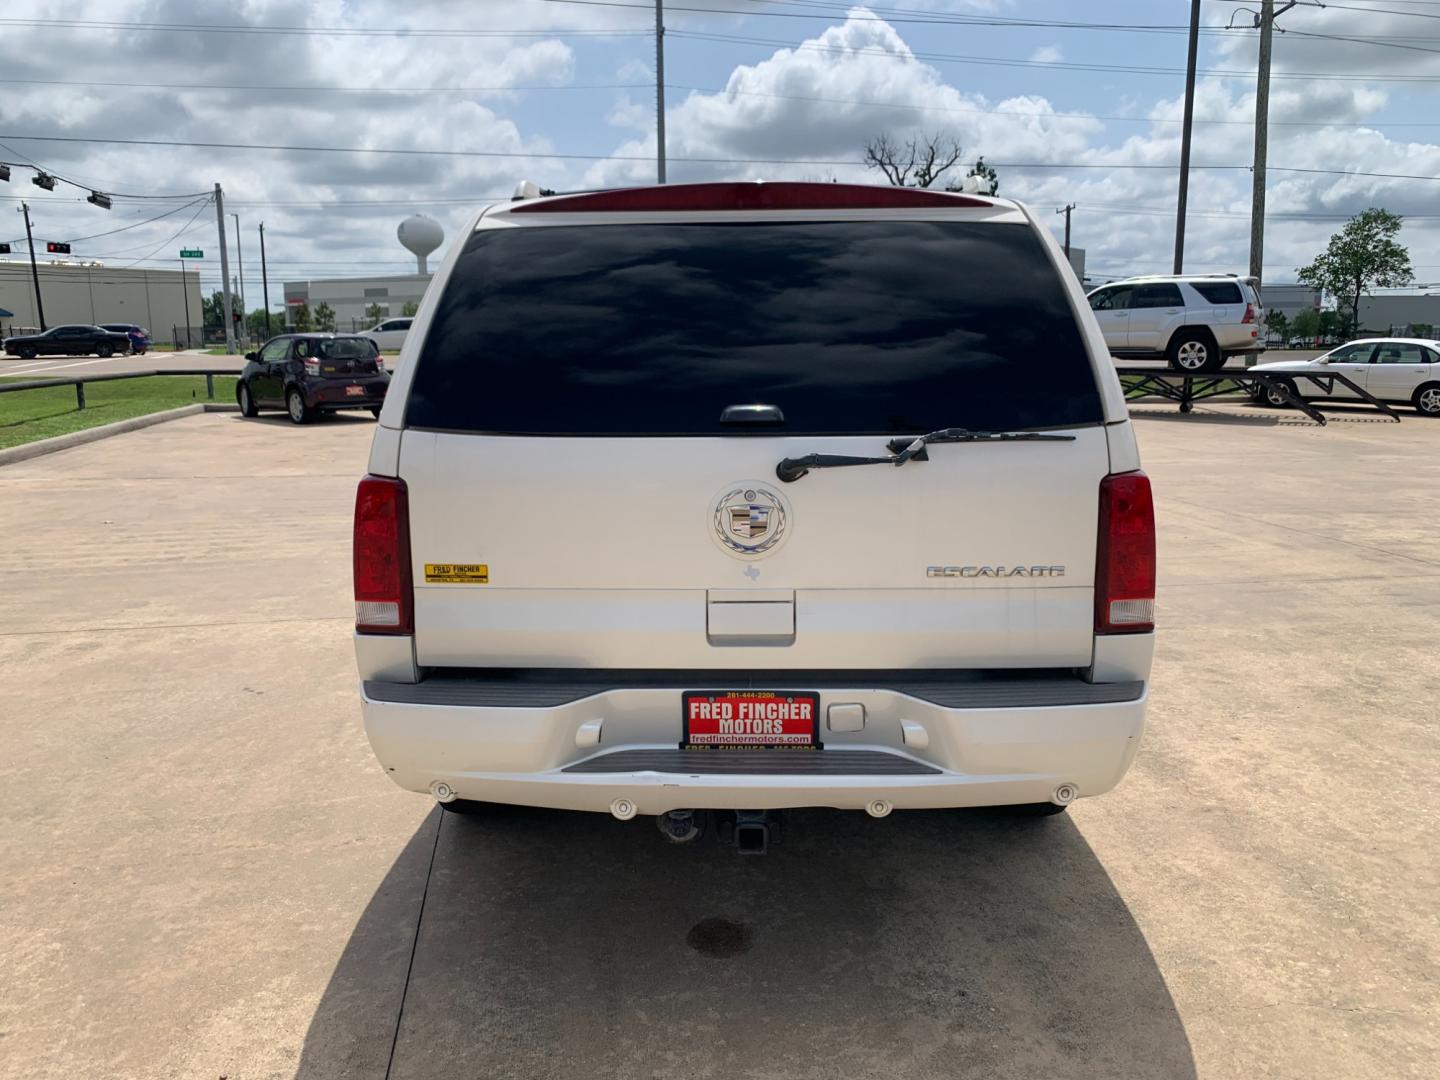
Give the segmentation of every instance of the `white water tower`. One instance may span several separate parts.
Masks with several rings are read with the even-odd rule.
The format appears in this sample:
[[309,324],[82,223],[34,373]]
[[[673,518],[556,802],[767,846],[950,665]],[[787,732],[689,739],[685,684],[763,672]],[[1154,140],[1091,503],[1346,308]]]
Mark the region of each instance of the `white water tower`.
[[443,229],[439,223],[428,216],[417,214],[401,222],[396,233],[400,242],[416,256],[418,274],[428,273],[427,256],[442,245],[444,237]]

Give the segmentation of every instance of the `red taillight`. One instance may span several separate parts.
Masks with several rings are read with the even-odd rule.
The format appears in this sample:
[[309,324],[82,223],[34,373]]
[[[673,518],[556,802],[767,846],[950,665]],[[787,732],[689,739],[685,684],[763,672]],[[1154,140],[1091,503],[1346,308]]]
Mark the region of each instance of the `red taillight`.
[[511,205],[510,213],[565,212],[569,213],[758,210],[811,210],[993,207],[995,203],[988,199],[917,188],[830,183],[780,182],[723,182],[642,187],[556,197]]
[[1245,313],[1242,319],[1242,324],[1249,324],[1255,322],[1255,309],[1253,303],[1247,303]]
[[407,487],[402,480],[367,475],[359,484],[356,497],[353,538],[353,576],[357,631],[365,633],[407,635],[413,632],[413,595],[410,558]]
[[1095,630],[1103,634],[1153,631],[1156,570],[1154,510],[1150,482],[1142,471],[1108,475],[1102,480],[1099,493],[1099,525],[1095,590]]

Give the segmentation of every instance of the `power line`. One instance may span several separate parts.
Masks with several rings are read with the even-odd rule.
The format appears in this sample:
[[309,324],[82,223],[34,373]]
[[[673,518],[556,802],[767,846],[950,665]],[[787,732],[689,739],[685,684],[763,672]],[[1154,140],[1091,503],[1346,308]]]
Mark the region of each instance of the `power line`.
[[493,29],[401,27],[366,27],[171,23],[134,21],[16,18],[0,18],[0,26],[15,26],[33,29],[149,30],[159,32],[347,37],[480,38],[539,37],[626,37],[649,36],[646,29]]
[[[909,51],[902,54],[879,48],[832,46],[810,41],[798,43],[785,40],[693,31],[669,30],[668,35],[687,39],[746,44],[761,47],[825,52],[851,56],[872,56],[907,62],[923,61],[983,66],[1026,67],[1093,72],[1101,71],[1131,74],[1164,75],[1184,74],[1184,69],[1171,67],[1099,64],[1061,61],[1045,61]],[[1276,71],[1273,77],[1328,81],[1427,83],[1440,81],[1440,76],[1339,74],[1307,71]],[[1236,69],[1201,69],[1197,74],[1221,78],[1253,80],[1256,72]]]
[[1401,49],[1426,53],[1440,53],[1440,49],[1433,48],[1395,41],[1362,38],[1296,30],[1275,26],[1275,32],[1304,40],[1322,40]]
[[191,202],[171,209],[163,213],[139,222],[103,232],[74,238],[65,242],[72,244],[115,234],[144,226],[181,212],[195,204]]
[[[1361,12],[1369,14],[1392,14],[1416,18],[1435,19],[1440,19],[1440,14],[1407,11],[1390,8],[1370,7],[1363,7],[1350,4],[1330,2],[1330,0],[1297,0],[1298,5],[1327,9]],[[1231,3],[1247,3],[1253,0],[1222,0]]]
[[653,83],[625,83],[505,86],[443,87],[398,87],[391,85],[358,87],[342,86],[291,85],[153,83],[127,83],[17,78],[0,78],[0,84],[44,85],[48,86],[102,88],[111,91],[118,89],[156,89],[190,91],[254,91],[300,93],[410,94],[447,96],[455,94],[623,89],[651,89]]
[[[576,154],[524,151],[440,150],[435,149],[238,143],[199,141],[64,137],[8,134],[0,137],[24,141],[29,141],[242,150],[263,150],[306,153],[370,153],[430,157],[538,159],[601,161],[652,161],[651,155]],[[737,164],[812,165],[848,166],[864,164],[859,159],[808,159],[676,157],[669,160],[689,163],[729,165]],[[1038,163],[995,162],[994,165],[1014,168],[1089,168],[1170,169],[1176,166],[1156,163]],[[1228,170],[1249,168],[1245,165],[1215,165],[1191,166],[1197,168]]]
[[[721,95],[732,95],[888,108],[986,115],[1167,124],[1182,124],[1180,119],[1102,114],[968,108],[922,105],[900,102],[889,102],[821,96],[793,95],[733,89],[726,87],[714,88],[667,84],[670,89]],[[1337,123],[1333,121],[1294,121],[1290,122],[1272,122],[1271,126],[1330,127],[1440,126],[1440,122],[1430,121],[1415,122]],[[1194,119],[1194,124],[1253,126],[1253,119],[1239,120],[1210,120]]]
[[[0,137],[12,140],[242,150],[261,150],[308,153],[370,153],[433,157],[460,157],[650,162],[650,155],[570,154],[524,151],[439,150],[412,148],[358,147],[206,142],[197,141],[62,137],[7,134]],[[993,166],[1015,169],[1175,170],[1179,166],[1167,163],[1087,162],[1026,162],[994,161]],[[686,163],[726,165],[747,164],[853,166],[864,164],[859,159],[813,159],[673,157],[669,160]],[[1354,170],[1269,166],[1275,171],[1328,175],[1435,181],[1440,181],[1440,176]],[[1191,164],[1192,169],[1219,171],[1249,171],[1249,164]]]
[[[129,200],[148,199],[174,201],[205,197],[211,193],[205,192],[165,195],[150,195],[114,192],[105,187],[73,180],[43,165],[0,141],[0,147],[9,151],[19,157],[25,158],[24,162],[0,162],[2,164],[25,168],[32,168],[74,188],[91,192],[102,192],[114,199],[125,199]],[[73,139],[67,141],[82,142],[98,140]],[[37,138],[28,141],[42,141]]]
[[[748,17],[804,19],[818,20],[844,17],[846,21],[936,25],[1095,30],[1174,33],[1187,30],[1185,26],[1166,24],[1097,23],[1060,20],[1017,19],[999,17],[936,13],[922,15],[906,13],[902,9],[871,7],[872,11],[896,12],[892,15],[853,15],[853,8],[836,5],[793,5],[815,7],[814,11],[787,11],[687,6],[666,2],[665,13],[726,14]],[[653,5],[627,0],[544,0],[548,3],[613,8],[653,10]],[[793,0],[776,0],[791,4]]]
[[[209,198],[203,200],[190,220],[180,230],[157,245],[146,255],[126,265],[133,266],[152,257],[155,252],[185,235],[189,230],[193,228],[197,219],[206,210],[213,199]],[[106,257],[101,254],[94,257]]]
[[[440,96],[507,91],[524,92],[552,90],[651,90],[653,83],[576,84],[563,86],[458,87],[342,87],[235,84],[196,85],[179,83],[123,83],[0,78],[0,83],[103,88],[112,92],[118,89],[152,89],[198,91],[239,91],[433,95]],[[1109,114],[953,107],[811,95],[800,95],[667,83],[666,89],[697,93],[838,104],[929,112],[1042,118],[1046,119],[1164,124],[1182,124],[1180,119]],[[1270,126],[1334,128],[1440,127],[1438,121],[1372,121],[1341,123],[1334,121],[1273,121]],[[1193,123],[1222,126],[1253,126],[1253,120],[1197,119]],[[187,198],[191,196],[145,196],[149,198]]]

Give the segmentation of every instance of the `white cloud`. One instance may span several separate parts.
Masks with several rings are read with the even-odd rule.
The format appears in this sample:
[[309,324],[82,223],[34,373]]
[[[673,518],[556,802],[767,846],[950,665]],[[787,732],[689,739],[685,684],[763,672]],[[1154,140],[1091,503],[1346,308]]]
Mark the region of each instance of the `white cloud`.
[[[666,110],[671,181],[717,177],[829,177],[876,181],[857,161],[867,140],[884,131],[902,139],[933,131],[952,135],[965,146],[967,162],[979,153],[1000,166],[1001,193],[1032,202],[1047,221],[1050,207],[1077,202],[1074,243],[1087,248],[1091,267],[1115,273],[1163,270],[1171,263],[1183,99],[1178,96],[1136,110],[1150,123],[1137,128],[1070,116],[1041,95],[992,100],[979,90],[949,83],[935,68],[914,58],[902,28],[853,17],[802,44],[733,70],[722,93],[692,93]],[[1434,186],[1415,181],[1337,175],[1331,170],[1440,175],[1440,145],[1398,141],[1373,128],[1355,128],[1387,104],[1387,92],[1364,82],[1276,80],[1272,89],[1266,273],[1281,281],[1315,254],[1341,222],[1286,220],[1292,214],[1347,215],[1374,204],[1405,213],[1433,213]],[[1248,262],[1254,89],[1241,80],[1201,79],[1197,86],[1186,265],[1196,269],[1243,269]],[[616,158],[589,167],[585,185],[649,183],[654,174],[649,158],[654,154],[653,111],[638,108],[626,117],[641,133],[616,147]],[[1405,239],[1418,250],[1440,243],[1440,231],[1419,217],[1406,225]],[[837,164],[766,164],[739,159],[810,159]],[[723,164],[687,164],[685,158],[719,159]]]
[[1057,63],[1063,59],[1062,49],[1057,45],[1052,44],[1039,47],[1032,52],[1029,60],[1039,63]]
[[[519,36],[453,38],[253,35],[8,28],[0,38],[0,68],[6,78],[100,82],[96,87],[6,84],[0,94],[0,132],[181,141],[490,150],[502,157],[247,153],[82,142],[17,144],[17,149],[82,182],[134,191],[204,191],[219,179],[248,229],[264,217],[274,279],[335,270],[402,269],[409,259],[393,240],[393,223],[417,208],[435,215],[453,237],[483,196],[507,194],[521,176],[555,188],[650,182],[654,178],[654,100],[648,91],[521,95],[503,88],[597,81],[649,82],[648,41],[620,39],[593,75],[578,77],[577,47],[544,30],[635,28],[635,10],[512,0],[474,18],[475,6],[401,5],[392,0],[252,0],[241,9],[199,9],[185,0],[89,0],[66,9],[72,19],[442,28],[468,24],[542,31]],[[805,44],[732,69],[720,92],[671,92],[667,117],[671,180],[758,176],[878,180],[858,163],[866,141],[885,131],[899,138],[941,132],[1000,166],[1001,193],[1030,201],[1048,222],[1053,208],[1076,201],[1074,239],[1097,269],[1119,272],[1164,269],[1170,263],[1182,100],[1130,94],[1104,110],[1144,118],[1121,124],[1078,115],[1072,104],[1035,93],[996,98],[979,75],[969,82],[915,58],[927,32],[923,24],[888,23],[859,7]],[[1278,34],[1271,118],[1267,275],[1282,277],[1314,254],[1339,222],[1285,220],[1295,213],[1349,214],[1372,204],[1413,215],[1434,214],[1435,183],[1284,170],[1288,168],[1440,175],[1440,147],[1425,138],[1401,139],[1375,122],[1411,84],[1284,76],[1310,70],[1383,75],[1440,74],[1440,55],[1375,45],[1303,39]],[[1186,263],[1196,269],[1240,269],[1247,255],[1253,84],[1247,79],[1202,78],[1197,87],[1194,162],[1242,168],[1194,171]],[[1437,21],[1299,7],[1280,20],[1288,28],[1400,42]],[[42,197],[34,200],[47,236],[79,236],[160,212],[148,204],[121,204],[98,226],[92,206]],[[191,90],[120,88],[77,69],[56,69],[51,56],[126,55],[126,81],[196,84]],[[95,242],[89,251],[136,258],[175,233],[189,213]],[[1416,216],[1404,226],[1417,265],[1440,262],[1440,228]],[[1244,69],[1255,62],[1252,31],[1220,39],[1221,58],[1203,66]],[[230,87],[451,87],[453,94],[220,89]],[[909,0],[907,8],[1016,11],[1009,0]],[[7,17],[54,18],[46,0],[10,0]],[[546,152],[605,153],[615,156],[590,164],[523,156]],[[597,122],[584,131],[560,121],[581,101]],[[0,195],[32,194],[24,173],[21,184],[0,185]],[[1055,62],[1061,48],[1047,44],[1033,58]],[[809,159],[817,164],[772,164],[744,159]],[[387,200],[436,200],[424,207],[390,205]],[[346,204],[319,208],[286,204],[317,201]],[[733,10],[735,0],[704,0]]]
[[[744,177],[830,175],[859,180],[876,178],[857,163],[865,142],[883,132],[908,135],[941,131],[956,138],[970,155],[1004,153],[1045,157],[1079,154],[1102,126],[1097,121],[1054,116],[1056,110],[1044,99],[1026,96],[997,102],[947,84],[935,68],[915,59],[908,44],[892,25],[861,17],[830,28],[796,48],[778,50],[767,60],[734,68],[721,93],[693,92],[667,110],[667,152],[674,159],[763,159],[754,163],[699,165],[678,161],[670,171],[673,179],[739,175]],[[584,179],[585,186],[647,182],[654,174],[649,161],[609,160],[592,165]],[[617,158],[654,155],[653,117],[636,112],[633,119],[644,124],[644,134],[617,147]],[[797,158],[842,164],[775,165],[763,162]]]

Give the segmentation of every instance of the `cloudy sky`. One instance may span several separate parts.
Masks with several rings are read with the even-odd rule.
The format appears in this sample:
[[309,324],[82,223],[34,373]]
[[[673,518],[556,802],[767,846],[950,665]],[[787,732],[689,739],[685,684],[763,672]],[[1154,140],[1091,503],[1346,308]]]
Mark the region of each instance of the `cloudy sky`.
[[[246,0],[228,5],[169,0],[7,1],[0,16],[0,161],[38,164],[64,178],[120,195],[109,214],[84,202],[87,192],[62,184],[47,194],[19,167],[0,189],[0,240],[24,240],[19,199],[31,202],[38,240],[73,240],[75,255],[117,265],[174,266],[179,246],[203,246],[206,287],[219,282],[214,208],[193,198],[219,182],[242,224],[247,298],[260,296],[256,225],[265,222],[274,307],[283,281],[413,268],[394,236],[395,224],[417,210],[439,219],[452,239],[481,202],[508,195],[522,178],[562,190],[654,180],[654,12],[650,0],[471,0],[452,2]],[[879,178],[859,164],[870,137],[942,133],[999,166],[1002,194],[1028,201],[1059,230],[1054,208],[1075,202],[1073,243],[1086,249],[1092,275],[1166,272],[1171,262],[1188,1],[1179,0],[887,0],[863,7],[827,0],[667,0],[666,71],[669,178]],[[1440,150],[1440,3],[1411,0],[1340,0],[1323,8],[1308,0],[1280,18],[1272,89],[1266,280],[1289,281],[1347,215],[1374,204],[1402,213],[1418,280],[1440,282]],[[1193,270],[1243,270],[1247,263],[1256,33],[1243,3],[1205,0],[1193,156],[1192,174],[1186,267]]]

